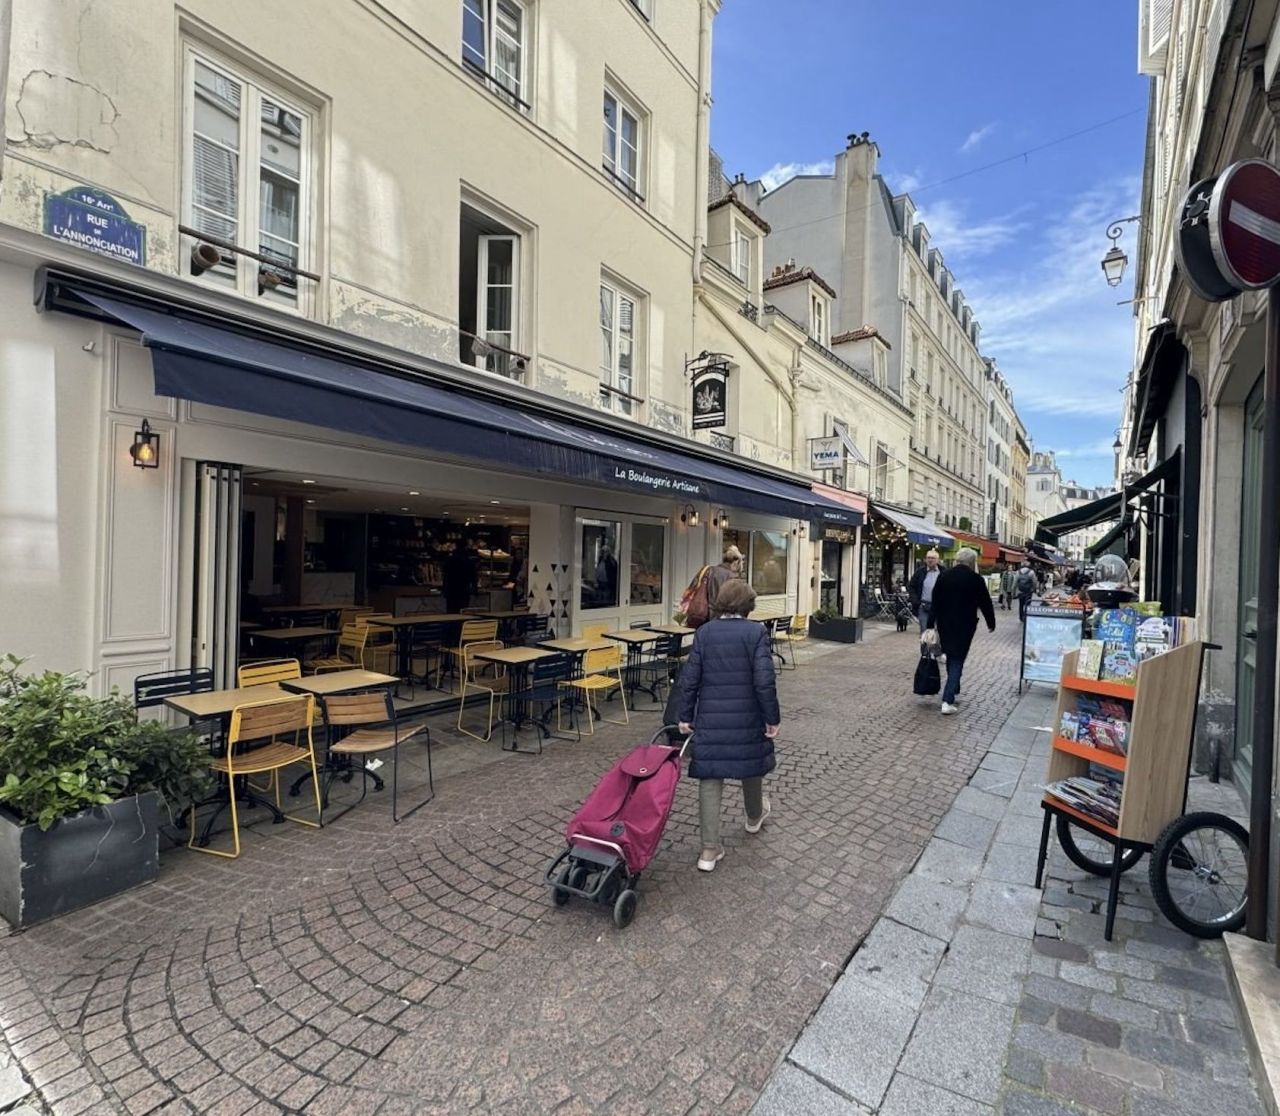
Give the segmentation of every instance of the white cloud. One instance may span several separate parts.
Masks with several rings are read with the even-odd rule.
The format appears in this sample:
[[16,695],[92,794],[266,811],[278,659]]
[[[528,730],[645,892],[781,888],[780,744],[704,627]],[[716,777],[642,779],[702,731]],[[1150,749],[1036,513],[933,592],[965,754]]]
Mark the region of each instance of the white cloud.
[[920,188],[924,181],[922,174],[918,171],[904,173],[900,177],[891,173],[886,173],[885,178],[889,182],[895,196],[906,193],[910,193]]
[[979,147],[982,143],[997,127],[996,122],[991,122],[976,130],[970,132],[959,149],[961,153],[967,153]]
[[1113,438],[1102,438],[1095,442],[1086,445],[1068,446],[1064,448],[1044,447],[1054,450],[1057,460],[1076,459],[1092,459],[1103,458],[1110,462],[1114,458]]
[[959,206],[944,200],[917,210],[917,219],[923,221],[929,231],[931,244],[940,250],[949,263],[961,258],[983,256],[1012,241],[1023,227],[1013,214],[981,221],[970,220]]
[[834,170],[834,160],[828,159],[814,162],[804,163],[791,162],[785,163],[777,162],[761,174],[760,179],[766,190],[772,190],[796,175],[831,175]]
[[1042,221],[1027,220],[1019,232],[1017,247],[964,283],[966,295],[982,328],[981,345],[985,354],[995,358],[1014,392],[1017,406],[1039,449],[1061,444],[1082,463],[1081,481],[1096,473],[1100,482],[1108,477],[1114,428],[1120,423],[1123,397],[1120,391],[1132,368],[1135,347],[1132,308],[1115,304],[1125,292],[1105,285],[1098,263],[1106,246],[1103,230],[1112,215],[1134,205],[1141,184],[1134,178],[1104,182],[1083,195],[1059,201]]

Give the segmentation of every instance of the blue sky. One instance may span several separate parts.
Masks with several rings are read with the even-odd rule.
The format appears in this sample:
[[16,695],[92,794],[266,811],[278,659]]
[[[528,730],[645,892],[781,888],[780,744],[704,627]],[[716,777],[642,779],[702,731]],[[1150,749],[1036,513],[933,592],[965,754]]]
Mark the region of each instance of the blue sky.
[[[1138,212],[1148,80],[1136,73],[1137,0],[1086,0],[1052,4],[1033,0],[906,0],[726,0],[714,30],[712,141],[728,172],[780,182],[793,173],[823,173],[850,132],[869,131],[880,148],[880,169],[895,193],[908,189],[982,325],[984,354],[995,358],[1015,391],[1018,409],[1038,448],[1056,450],[1065,475],[1087,485],[1111,483],[1112,444],[1134,352],[1132,308],[1116,301],[1130,298],[1137,225],[1129,224],[1121,241],[1132,260],[1122,287],[1109,288],[1100,269],[1108,221]],[[988,163],[1027,154],[983,171]]]

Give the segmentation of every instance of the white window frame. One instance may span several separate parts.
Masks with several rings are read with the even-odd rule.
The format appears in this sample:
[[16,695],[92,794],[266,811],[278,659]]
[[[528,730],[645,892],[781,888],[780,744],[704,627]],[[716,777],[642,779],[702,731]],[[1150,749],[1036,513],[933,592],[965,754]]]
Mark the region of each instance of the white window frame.
[[[602,170],[620,190],[639,204],[644,204],[646,195],[647,127],[647,114],[635,99],[625,92],[616,81],[606,77],[602,94],[602,128],[608,132],[603,115],[606,99],[612,99],[618,114],[617,126],[613,130],[613,139],[609,150],[605,150],[604,139],[602,135]],[[635,122],[635,182],[631,182],[620,172],[624,143],[622,123],[624,114]]]
[[[533,56],[529,46],[532,32],[529,6],[522,0],[462,0],[464,30],[461,46],[461,55],[465,67],[478,76],[483,75],[493,93],[522,112],[530,112],[530,60]],[[500,33],[499,22],[495,15],[498,8],[504,5],[519,13],[520,39],[516,49],[519,62],[519,74],[514,88],[498,74],[496,67],[498,41]],[[465,38],[465,27],[468,11],[479,15],[484,24],[485,56],[481,61],[475,58]]]
[[[601,273],[597,298],[597,308],[601,307],[606,291],[611,299],[611,325],[610,363],[607,369],[602,360],[597,362],[600,381],[600,405],[604,409],[628,418],[639,418],[643,400],[643,382],[645,378],[647,351],[645,331],[647,319],[646,297],[607,273]],[[620,363],[621,347],[618,343],[621,300],[628,300],[632,306],[631,352],[631,378],[629,387],[620,385]],[[603,323],[597,321],[597,328],[603,329]]]
[[735,220],[732,224],[731,266],[734,274],[749,292],[753,289],[755,242],[755,236],[740,222]]
[[654,0],[628,0],[631,6],[648,22],[652,23],[653,17]]
[[810,290],[810,296],[809,321],[810,335],[819,344],[825,347],[829,346],[830,328],[829,302],[815,290]]
[[490,285],[488,281],[489,247],[496,242],[511,243],[511,318],[508,341],[496,343],[515,352],[522,352],[520,331],[521,321],[521,237],[517,234],[482,234],[478,235],[477,261],[476,331],[484,340],[489,341],[488,316]]
[[[237,245],[259,252],[261,244],[262,103],[265,99],[300,118],[302,125],[299,143],[297,268],[314,271],[315,231],[312,218],[319,189],[319,163],[312,148],[320,110],[284,93],[258,73],[232,65],[205,47],[186,41],[183,50],[183,121],[182,212],[184,225],[195,227],[194,179],[195,157],[195,67],[197,62],[241,88],[237,190]],[[235,279],[228,283],[227,271],[217,268],[192,277],[186,265],[186,254],[200,239],[183,235],[180,273],[196,282],[306,316],[314,313],[318,294],[315,281],[299,276],[296,281],[294,298],[271,289],[260,290],[259,270],[270,265],[236,252],[229,260]]]

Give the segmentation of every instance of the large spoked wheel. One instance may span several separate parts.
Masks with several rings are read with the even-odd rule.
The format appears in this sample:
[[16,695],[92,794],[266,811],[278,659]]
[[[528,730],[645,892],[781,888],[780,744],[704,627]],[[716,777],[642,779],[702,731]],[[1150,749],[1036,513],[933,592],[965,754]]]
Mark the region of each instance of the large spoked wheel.
[[634,917],[637,904],[637,894],[634,890],[626,889],[620,893],[614,905],[613,918],[617,929],[624,929],[630,924]]
[[1242,928],[1246,917],[1249,833],[1238,822],[1221,814],[1199,812],[1183,816],[1167,826],[1154,845],[1149,871],[1152,893],[1162,913],[1173,925],[1198,938],[1212,938]]
[[[1056,827],[1058,842],[1069,859],[1082,870],[1101,877],[1110,877],[1115,847],[1110,843],[1073,824],[1067,817],[1059,814],[1056,820]],[[1138,862],[1143,854],[1141,849],[1127,848],[1121,859],[1121,872],[1127,871]]]

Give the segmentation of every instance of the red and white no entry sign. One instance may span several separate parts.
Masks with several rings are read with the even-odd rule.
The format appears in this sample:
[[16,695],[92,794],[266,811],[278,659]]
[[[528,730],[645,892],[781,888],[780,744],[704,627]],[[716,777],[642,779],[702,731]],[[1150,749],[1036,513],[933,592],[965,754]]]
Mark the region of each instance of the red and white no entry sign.
[[1209,217],[1210,242],[1214,258],[1225,279],[1241,289],[1259,289],[1271,286],[1280,280],[1280,170],[1263,160],[1244,160],[1229,167],[1220,177],[1213,191]]

